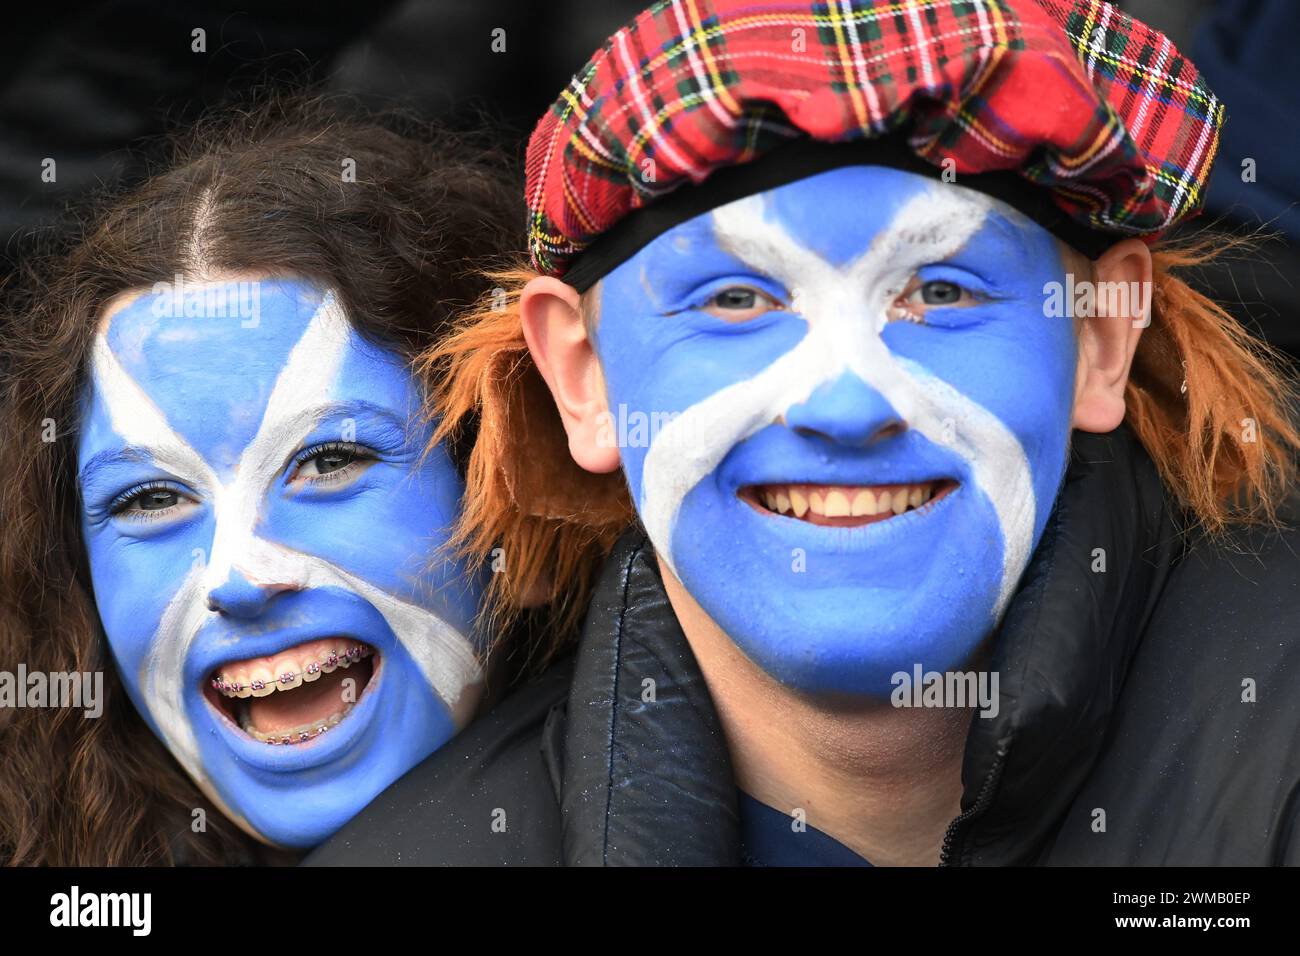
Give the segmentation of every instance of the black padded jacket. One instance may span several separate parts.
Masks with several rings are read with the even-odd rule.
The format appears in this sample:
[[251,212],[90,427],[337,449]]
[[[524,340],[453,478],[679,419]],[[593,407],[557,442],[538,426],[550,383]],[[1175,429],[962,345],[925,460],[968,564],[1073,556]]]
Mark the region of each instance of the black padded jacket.
[[[1001,674],[998,716],[973,719],[964,754],[962,812],[948,827],[941,861],[947,865],[1068,864],[1297,864],[1300,855],[1300,534],[1292,530],[1239,532],[1228,544],[1180,534],[1154,466],[1129,431],[1076,436],[1067,476],[1044,534],[995,638],[993,667]],[[397,782],[306,860],[308,864],[734,865],[741,862],[736,788],[714,703],[668,602],[651,547],[641,531],[627,533],[605,563],[576,653],[509,697]],[[655,701],[642,702],[643,680],[655,681]],[[1105,572],[1094,571],[1097,548],[1105,550]],[[1104,831],[1093,825],[1105,810]]]

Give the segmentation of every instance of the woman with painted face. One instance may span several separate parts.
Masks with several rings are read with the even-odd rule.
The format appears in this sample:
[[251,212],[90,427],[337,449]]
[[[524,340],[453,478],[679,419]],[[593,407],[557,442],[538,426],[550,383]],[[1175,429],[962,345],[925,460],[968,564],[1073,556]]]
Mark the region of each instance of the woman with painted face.
[[[443,427],[482,420],[470,467],[476,505],[456,534],[472,555],[499,549],[515,563],[492,581],[495,601],[515,609],[540,590],[581,635],[555,631],[551,675],[507,701],[313,853],[314,863],[384,861],[401,832],[403,860],[586,864],[1261,864],[1300,861],[1300,723],[1295,458],[1290,382],[1237,322],[1180,278],[1206,251],[1161,245],[1161,233],[1196,210],[1214,155],[1224,107],[1164,36],[1102,3],[1066,0],[965,4],[704,0],[658,3],[610,38],[539,123],[529,144],[530,267],[497,278],[515,297],[474,310],[434,351],[449,362],[437,399]],[[525,824],[501,842],[463,824],[495,807]]]
[[197,129],[169,167],[128,194],[109,200],[69,250],[30,270],[5,341],[3,534],[0,570],[0,669],[57,685],[58,675],[102,672],[102,700],[77,710],[54,698],[4,710],[0,747],[0,857],[12,864],[226,863],[286,859],[326,838],[384,788],[463,729],[486,696],[486,643],[474,627],[486,575],[479,565],[450,558],[442,548],[463,501],[462,459],[456,446],[431,441],[422,385],[411,360],[436,342],[452,310],[481,292],[472,272],[500,252],[515,215],[507,171],[493,152],[406,121],[359,118],[321,101],[277,102]]

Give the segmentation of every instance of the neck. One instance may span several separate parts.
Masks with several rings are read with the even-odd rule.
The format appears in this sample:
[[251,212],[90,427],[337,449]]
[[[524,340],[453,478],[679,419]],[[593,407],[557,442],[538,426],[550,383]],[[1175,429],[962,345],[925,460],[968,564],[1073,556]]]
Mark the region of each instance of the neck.
[[738,786],[756,800],[787,813],[803,809],[807,824],[829,835],[875,865],[937,865],[946,827],[960,811],[962,759],[971,711],[954,708],[895,708],[886,700],[808,695],[779,684],[750,660],[689,595],[674,574],[659,561],[668,597],[701,669],[726,735]]

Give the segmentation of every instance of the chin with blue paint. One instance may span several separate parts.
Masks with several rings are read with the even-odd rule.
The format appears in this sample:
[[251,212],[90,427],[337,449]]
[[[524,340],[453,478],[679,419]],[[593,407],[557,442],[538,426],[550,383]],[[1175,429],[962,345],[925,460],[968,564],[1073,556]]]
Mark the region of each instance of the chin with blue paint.
[[1044,317],[1044,284],[1065,281],[1061,248],[1051,233],[982,193],[886,167],[846,166],[723,205],[660,235],[601,280],[593,345],[605,382],[610,426],[638,513],[661,560],[710,619],[768,674],[799,691],[886,697],[895,672],[956,669],[971,661],[998,621],[1044,528],[1067,462],[1077,358],[1074,328],[1068,319]]
[[235,822],[268,844],[307,848],[331,835],[391,783],[442,745],[467,723],[481,698],[481,652],[472,631],[484,584],[481,569],[466,567],[440,553],[460,506],[464,483],[443,447],[423,457],[431,426],[420,417],[422,391],[397,351],[358,335],[332,290],[307,281],[261,276],[226,276],[120,294],[105,311],[96,335],[77,454],[83,532],[97,608],[116,664],[136,708],[195,782]]

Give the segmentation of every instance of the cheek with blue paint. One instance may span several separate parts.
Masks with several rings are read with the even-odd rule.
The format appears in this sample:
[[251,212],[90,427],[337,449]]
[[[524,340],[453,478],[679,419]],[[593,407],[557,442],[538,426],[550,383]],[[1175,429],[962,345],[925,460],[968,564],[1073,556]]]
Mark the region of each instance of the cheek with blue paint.
[[[603,279],[596,343],[623,465],[643,522],[658,553],[698,603],[750,658],[779,680],[800,690],[887,696],[895,672],[962,667],[994,628],[1045,526],[1065,469],[1077,347],[1069,320],[1044,317],[1044,284],[1063,281],[1064,266],[1052,235],[983,194],[882,167],[844,167],[730,204],[669,230]],[[961,298],[912,306],[919,296],[956,290]],[[897,513],[898,489],[906,488],[905,512]]]
[[149,291],[111,311],[96,341],[80,436],[78,463],[86,544],[96,601],[112,653],[135,706],[199,786],[243,827],[276,844],[306,848],[328,837],[383,789],[450,738],[468,719],[481,693],[480,651],[471,638],[484,575],[440,553],[460,506],[463,484],[444,448],[421,459],[430,428],[419,420],[420,389],[397,354],[358,336],[331,293],[306,282],[264,279]]

